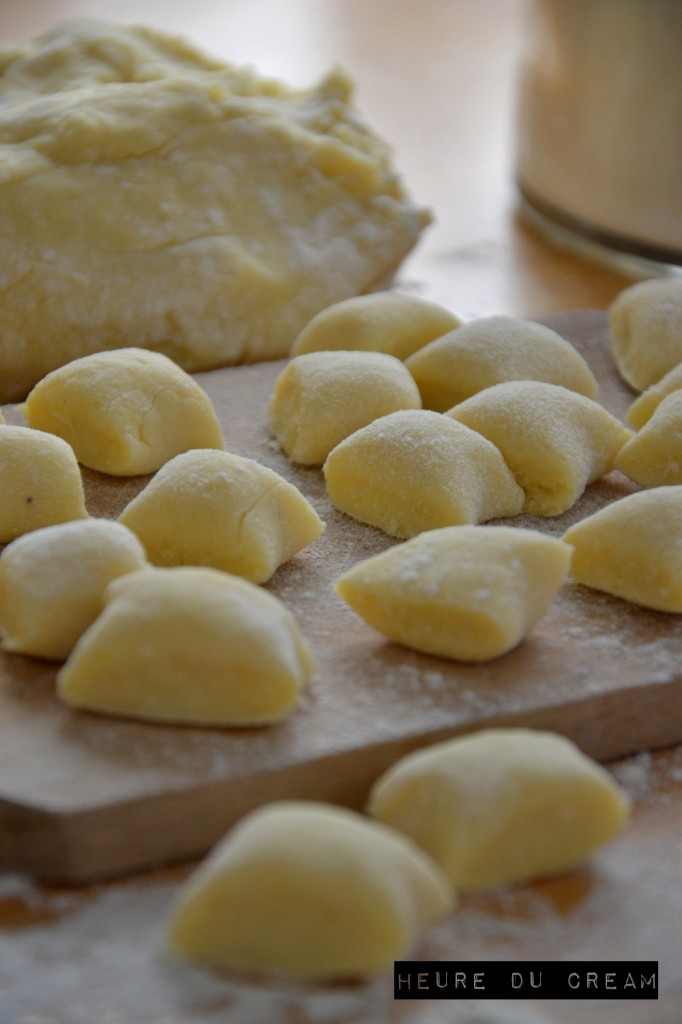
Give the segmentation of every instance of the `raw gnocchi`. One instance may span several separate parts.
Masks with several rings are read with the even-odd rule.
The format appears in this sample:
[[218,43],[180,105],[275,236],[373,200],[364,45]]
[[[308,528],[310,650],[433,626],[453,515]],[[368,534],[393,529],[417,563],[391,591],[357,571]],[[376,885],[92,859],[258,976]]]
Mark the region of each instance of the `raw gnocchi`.
[[619,294],[610,308],[609,315],[613,354],[619,371],[624,380],[637,390],[642,391],[656,383],[682,360],[682,280],[672,277],[642,281],[627,288]]
[[667,395],[656,408],[653,414],[639,432],[625,444],[616,457],[615,468],[644,487],[682,484],[682,391],[677,390]]

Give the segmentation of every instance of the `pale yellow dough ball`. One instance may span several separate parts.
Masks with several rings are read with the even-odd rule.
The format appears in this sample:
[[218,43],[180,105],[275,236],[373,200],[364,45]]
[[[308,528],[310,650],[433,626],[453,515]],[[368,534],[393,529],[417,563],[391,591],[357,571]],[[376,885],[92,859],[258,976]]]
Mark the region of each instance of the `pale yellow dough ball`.
[[417,409],[421,407],[419,392],[410,374],[399,360],[385,353],[340,351],[321,351],[295,357],[279,375],[268,409],[271,430],[288,456],[295,462],[310,465],[321,465],[334,447],[352,433],[380,417],[401,409]]
[[308,980],[329,980],[369,976],[390,968],[394,960],[406,957],[425,928],[454,909],[454,893],[439,867],[407,838],[354,812],[316,802],[283,801],[270,804],[248,815],[231,831],[187,882],[169,921],[167,945],[174,954],[208,965],[235,971]]
[[192,448],[224,448],[222,432],[209,398],[196,382],[169,358],[161,354],[137,348],[126,348],[85,356],[51,372],[34,387],[24,405],[24,412],[29,426],[58,435],[71,444],[79,462],[92,469],[112,475],[131,476],[154,472],[173,456]]
[[645,487],[682,484],[682,391],[677,390],[663,399],[645,425],[619,452],[615,461],[615,467],[634,481]]
[[295,486],[273,471],[251,459],[209,449],[186,452],[169,461],[123,511],[118,519],[139,537],[151,562],[159,566],[204,565],[238,575],[257,583],[265,583],[281,565],[319,537],[325,526],[311,505]]
[[682,360],[682,280],[671,278],[647,280],[631,286],[620,293],[610,308],[609,315],[613,354],[619,371],[624,380],[637,390],[643,391],[658,381]]
[[118,578],[107,586],[104,611],[80,639],[57,677],[59,697],[71,707],[145,720],[226,726],[262,725],[278,721],[292,712],[313,672],[313,659],[294,618],[277,597],[246,581],[212,569],[185,567],[170,569],[144,569]]
[[624,829],[630,813],[630,801],[605,770],[581,753],[572,742],[556,734],[522,729],[491,729],[436,745],[408,756],[393,765],[373,786],[367,808],[374,817],[411,837],[436,859],[459,891],[480,891],[566,872],[580,866],[604,843]]
[[627,421],[635,430],[639,430],[648,422],[664,399],[674,392],[682,389],[682,362],[674,367],[657,382],[646,389],[631,405],[627,414]]
[[143,568],[146,560],[142,546],[134,535],[122,526],[107,520],[89,519],[48,526],[20,537],[5,548],[0,556],[0,629],[4,650],[46,658],[65,659],[81,635],[102,611],[104,590],[111,580],[123,574]]
[[426,653],[468,662],[486,661],[501,655],[517,645],[543,617],[569,569],[571,546],[537,531],[501,526],[457,526],[422,533],[409,541],[359,563],[337,580],[334,589],[372,626],[393,641]]
[[0,435],[0,478],[2,489],[0,504],[0,543],[6,543],[30,531],[49,525],[87,517],[81,473],[73,451],[69,445],[60,438],[27,427],[3,425]]

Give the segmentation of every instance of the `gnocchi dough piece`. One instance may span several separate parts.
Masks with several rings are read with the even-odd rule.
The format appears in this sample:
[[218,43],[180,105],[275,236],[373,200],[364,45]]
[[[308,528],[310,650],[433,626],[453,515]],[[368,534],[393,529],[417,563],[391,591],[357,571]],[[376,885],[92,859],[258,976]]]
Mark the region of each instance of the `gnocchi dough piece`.
[[571,552],[570,545],[534,530],[498,526],[454,526],[424,533],[359,563],[336,580],[335,591],[372,626],[395,642],[426,653],[467,662],[491,660],[515,647],[545,614],[569,567]]
[[119,520],[139,537],[151,562],[158,566],[203,565],[229,572],[257,583],[265,583],[280,566],[320,536],[325,526],[313,508],[295,486],[273,471],[251,459],[213,450],[197,450],[182,454],[169,461],[121,513]]
[[421,401],[418,390],[411,376],[400,361],[389,355],[371,352],[321,351],[295,357],[279,375],[268,409],[271,429],[285,452],[295,462],[308,465],[321,465],[334,447],[353,432],[380,417],[401,409],[421,408]]
[[143,569],[112,580],[105,592],[105,610],[82,636],[57,676],[59,698],[75,708],[146,720],[222,726],[253,726],[276,722],[292,712],[313,672],[313,660],[296,622],[280,600],[256,585],[210,568],[182,567],[170,569]]
[[429,747],[398,760],[375,784],[370,793],[368,810],[375,818],[407,834],[435,858],[458,890],[476,892],[562,873],[580,866],[603,844],[624,829],[630,813],[630,800],[604,769],[581,753],[567,738],[547,732],[511,728],[486,730]]
[[81,635],[102,611],[104,590],[111,579],[145,567],[145,552],[136,537],[121,525],[106,520],[88,519],[48,526],[18,538],[5,548],[0,556],[0,629],[3,649],[9,651],[51,659],[65,659]]
[[682,484],[682,391],[674,391],[664,398],[643,428],[625,444],[616,457],[615,468],[643,487]]
[[647,388],[631,405],[627,414],[627,422],[636,430],[641,429],[651,418],[666,397],[682,388],[682,363],[678,363],[656,383]]
[[42,527],[71,520],[87,518],[81,474],[76,458],[70,446],[60,438],[23,426],[4,425],[0,433],[0,479],[2,483],[2,499],[0,503],[0,543],[6,543],[24,534]]
[[619,371],[624,380],[638,391],[643,391],[659,381],[674,367],[682,361],[682,281],[675,278],[667,278],[642,281],[625,289],[616,298],[609,311],[609,316],[613,354]]
[[455,899],[450,885],[438,866],[407,838],[352,811],[315,802],[281,801],[262,807],[241,820],[186,883],[169,921],[167,945],[174,954],[212,966],[245,972],[312,980],[328,980],[371,975],[387,969],[411,950],[421,931],[453,909]]
[[582,494],[586,486],[612,470],[618,452],[633,434],[595,401],[560,386],[537,381],[513,381],[496,385],[483,391],[450,410],[448,416],[476,431],[497,446],[525,494],[524,512],[542,516],[555,516],[569,509]]
[[540,324],[504,316],[477,319],[435,340],[410,357],[406,363],[418,386],[425,407],[443,412],[488,387],[510,380],[538,380],[560,385],[591,398],[597,397],[598,385],[588,365],[573,346],[553,330]]
[[356,296],[334,304],[316,314],[296,338],[292,348],[292,356],[316,351],[346,349],[383,352],[403,360],[434,339],[460,326],[460,319],[440,305],[417,297],[389,291]]
[[329,498],[338,509],[359,520],[377,527],[394,537],[407,538],[423,531],[445,526],[479,522],[520,512],[523,504],[523,495],[497,448],[475,432],[440,414],[420,409],[395,412],[379,419],[351,435],[332,450],[323,467]]
[[154,472],[173,456],[192,448],[224,448],[222,432],[209,398],[195,381],[165,355],[136,348],[125,348],[109,352],[101,352],[75,360],[49,374],[34,387],[24,405],[24,413],[30,426],[60,436],[71,445],[80,463],[94,470],[117,476],[133,476]]
[[665,486],[632,494],[616,501],[569,528],[563,539],[574,547],[570,574],[581,583],[638,605],[665,612],[682,613],[682,486]]

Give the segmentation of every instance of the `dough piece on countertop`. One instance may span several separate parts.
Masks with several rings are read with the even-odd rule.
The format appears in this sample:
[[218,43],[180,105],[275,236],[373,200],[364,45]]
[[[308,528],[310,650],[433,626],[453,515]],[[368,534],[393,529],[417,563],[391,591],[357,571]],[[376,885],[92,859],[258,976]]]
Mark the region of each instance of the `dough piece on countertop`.
[[23,398],[34,383],[59,365],[91,352],[133,345],[164,352],[188,371],[285,356],[302,328],[323,308],[386,282],[432,217],[410,200],[393,166],[391,148],[364,124],[353,104],[353,83],[342,70],[334,70],[312,89],[294,89],[204,55],[182,39],[149,28],[120,26],[82,17],[59,24],[31,43],[0,48],[0,220],[3,226],[0,262],[4,310],[0,324],[0,402]]
[[582,494],[586,486],[612,470],[617,452],[632,437],[632,433],[595,401],[560,386],[537,381],[513,381],[490,387],[450,410],[446,415],[476,431],[497,446],[525,494],[524,512],[544,516],[555,516],[569,509]]
[[76,458],[70,446],[60,438],[23,426],[3,425],[0,435],[0,478],[2,490],[0,505],[0,543],[6,543],[24,534],[42,527],[72,520],[87,518],[81,474]]
[[47,375],[33,388],[23,408],[29,426],[61,436],[70,444],[81,464],[104,473],[120,476],[135,476],[154,472],[173,456],[193,448],[225,448],[222,431],[209,398],[198,384],[166,356],[138,348],[124,348],[113,351],[96,353],[73,361]]
[[644,487],[682,484],[682,391],[677,390],[664,397],[644,426],[619,452],[615,461],[615,468]]
[[407,538],[423,531],[447,526],[481,522],[493,518],[518,514],[523,506],[523,492],[514,480],[498,449],[479,434],[438,413],[420,410],[395,412],[379,419],[351,435],[333,449],[324,465],[328,494],[335,507],[354,518],[377,527],[394,537]]
[[228,453],[207,449],[187,452],[169,461],[121,513],[119,520],[139,537],[151,562],[157,566],[204,565],[240,576],[256,583],[265,583],[280,565],[317,539],[324,530],[324,525],[311,505],[295,486],[275,472],[253,460]]
[[144,569],[118,578],[107,586],[104,611],[80,639],[57,677],[59,697],[71,707],[145,720],[221,726],[256,726],[280,721],[293,710],[313,673],[313,659],[294,618],[279,599],[256,585],[214,569],[183,567],[171,569]]
[[102,611],[104,589],[112,579],[144,567],[146,563],[144,551],[136,537],[121,525],[102,519],[88,519],[48,526],[20,537],[5,548],[0,556],[0,627],[3,648],[9,651],[51,659],[66,659],[79,638]]
[[637,390],[643,391],[659,381],[682,360],[682,281],[676,277],[643,281],[629,287],[620,293],[611,306],[609,314],[613,354],[619,371],[624,380]]
[[368,810],[374,817],[411,837],[436,859],[458,890],[481,891],[574,870],[627,825],[631,801],[603,768],[581,753],[573,743],[558,734],[523,729],[490,729],[435,745],[407,756],[395,764],[376,782],[370,794]]
[[461,325],[459,318],[440,305],[414,296],[388,291],[350,298],[334,304],[318,313],[306,326],[297,338],[292,348],[292,356],[316,351],[346,349],[383,352],[403,360],[428,343]]
[[363,561],[337,579],[334,589],[371,625],[393,641],[426,653],[468,662],[488,661],[514,648],[543,617],[568,570],[572,550],[568,544],[534,530],[499,526],[456,526],[422,533],[407,542]]
[[423,930],[453,909],[455,898],[447,879],[432,859],[407,838],[352,811],[316,802],[280,801],[255,810],[240,821],[184,885],[169,922],[167,944],[172,953],[210,966],[255,974],[311,980],[328,980],[370,976],[388,968],[410,952]]
[[627,422],[636,430],[641,429],[650,419],[656,411],[660,404],[669,394],[682,389],[682,362],[675,366],[656,383],[647,388],[631,405],[627,414]]
[[321,465],[334,447],[352,433],[380,417],[401,409],[421,409],[421,399],[415,383],[401,361],[385,353],[341,351],[320,351],[294,357],[279,376],[268,408],[271,430],[285,452],[295,462],[308,465]]
[[570,574],[581,583],[624,599],[635,604],[665,612],[682,613],[682,486],[667,486],[634,493],[618,500],[569,528],[563,539],[574,547]]
[[570,343],[545,325],[504,316],[477,319],[434,341],[410,357],[406,364],[419,387],[424,407],[443,412],[488,387],[510,380],[538,380],[560,385],[591,398],[597,397],[598,385],[587,363]]

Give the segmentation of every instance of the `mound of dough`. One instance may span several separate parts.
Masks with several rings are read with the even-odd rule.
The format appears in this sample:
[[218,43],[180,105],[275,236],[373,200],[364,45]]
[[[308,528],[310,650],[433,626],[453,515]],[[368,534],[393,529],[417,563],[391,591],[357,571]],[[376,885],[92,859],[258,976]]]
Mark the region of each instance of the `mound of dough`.
[[330,499],[337,508],[354,518],[377,527],[394,537],[407,538],[423,531],[447,526],[481,522],[489,519],[518,514],[523,506],[523,492],[515,482],[498,449],[475,432],[438,413],[420,410],[395,412],[377,420],[353,434],[332,450],[323,467]]
[[186,452],[169,461],[128,505],[118,519],[138,536],[153,564],[167,567],[185,565],[208,566],[241,576],[255,583],[265,583],[280,565],[317,539],[323,531],[324,525],[310,504],[296,487],[270,469],[250,459],[209,449]]
[[79,519],[87,518],[81,473],[73,451],[67,443],[59,438],[28,427],[4,425],[0,431],[0,478],[2,482],[2,499],[0,503],[0,543],[6,543],[26,533],[48,525]]
[[682,281],[675,278],[642,281],[620,292],[610,309],[609,314],[613,354],[619,371],[624,380],[637,390],[643,391],[658,381],[682,360]]
[[447,415],[481,434],[498,448],[525,494],[524,512],[542,516],[555,516],[569,509],[582,494],[586,486],[612,470],[618,452],[633,434],[595,401],[560,386],[537,381],[513,381],[490,387],[450,410]]
[[631,803],[605,770],[581,753],[572,742],[555,734],[523,729],[493,729],[435,745],[407,756],[394,765],[375,783],[369,798],[369,812],[379,820],[407,834],[433,856],[460,891],[480,891],[566,872],[582,864],[595,850],[626,827]]
[[569,528],[563,539],[574,547],[570,574],[581,583],[624,599],[635,604],[661,611],[676,613],[682,612],[682,486],[668,486],[635,493],[618,500]]
[[313,671],[313,660],[296,622],[280,600],[256,585],[213,569],[184,567],[171,569],[145,569],[119,577],[106,587],[104,611],[81,637],[57,678],[59,697],[71,707],[146,720],[227,726],[249,726],[273,723],[287,716],[294,708]]
[[636,430],[641,429],[651,418],[663,400],[669,395],[682,388],[682,362],[674,367],[657,382],[645,390],[631,405],[627,414],[627,422]]
[[83,354],[132,344],[164,352],[189,371],[286,355],[303,326],[324,307],[369,289],[388,276],[415,243],[431,216],[409,200],[392,165],[390,148],[362,123],[352,103],[353,82],[336,70],[311,90],[294,90],[203,55],[181,39],[149,29],[79,19],[60,24],[30,44],[0,50],[1,221],[0,272],[4,287],[0,342],[0,401],[19,399],[50,370]]
[[663,399],[645,425],[619,452],[615,461],[615,468],[644,487],[682,484],[682,391],[677,390]]
[[286,453],[295,462],[308,465],[321,465],[334,447],[352,433],[378,418],[398,410],[422,408],[419,392],[410,374],[398,359],[382,353],[339,351],[321,351],[295,357],[278,377],[268,410],[271,430]]
[[597,395],[598,385],[588,365],[572,345],[553,330],[540,324],[502,316],[495,316],[474,321],[432,342],[409,358],[406,363],[418,386],[425,407],[443,412],[488,387],[510,380],[538,380],[559,385],[592,398]]
[[383,352],[403,360],[428,343],[461,325],[460,319],[440,305],[418,297],[387,291],[351,298],[334,304],[316,315],[298,336],[292,348],[292,356],[322,350],[359,350]]
[[110,475],[129,476],[153,473],[175,455],[193,448],[224,448],[222,431],[208,396],[192,378],[164,355],[137,348],[125,348],[109,352],[101,352],[78,359],[50,373],[33,388],[23,408],[27,421],[31,427],[60,436],[71,445],[79,462],[88,467]]
[[136,537],[122,526],[107,520],[89,519],[48,526],[18,538],[5,548],[0,557],[0,629],[4,650],[51,659],[66,659],[79,638],[102,611],[104,589],[113,578],[144,568],[146,561],[144,551]]
[[168,947],[175,954],[213,966],[252,973],[317,980],[373,975],[388,968],[410,950],[423,930],[453,909],[454,897],[449,883],[436,864],[407,838],[354,812],[316,802],[282,801],[261,808],[242,819],[191,877],[183,889],[168,927]]
[[567,573],[571,555],[570,545],[536,531],[509,527],[456,526],[424,533],[358,564],[335,581],[336,592],[372,626],[395,642],[426,653],[468,662],[491,660],[515,647],[542,618]]

